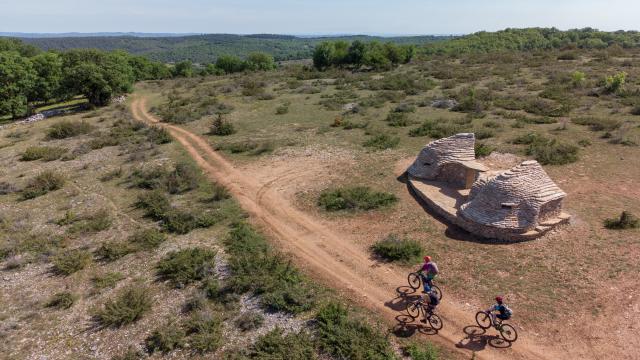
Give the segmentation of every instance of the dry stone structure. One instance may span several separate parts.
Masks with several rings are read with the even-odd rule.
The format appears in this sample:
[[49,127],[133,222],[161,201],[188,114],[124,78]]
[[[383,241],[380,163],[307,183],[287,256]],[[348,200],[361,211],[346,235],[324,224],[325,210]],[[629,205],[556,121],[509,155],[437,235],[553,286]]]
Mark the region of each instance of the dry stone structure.
[[531,160],[525,161],[509,170],[490,176],[486,167],[476,161],[474,152],[475,138],[473,134],[458,134],[453,136],[431,142],[421,151],[416,160],[408,170],[409,184],[420,197],[436,212],[452,222],[472,233],[488,238],[506,241],[518,241],[532,239],[538,237],[560,224],[568,222],[570,216],[562,212],[562,202],[566,195],[549,177],[539,163]]

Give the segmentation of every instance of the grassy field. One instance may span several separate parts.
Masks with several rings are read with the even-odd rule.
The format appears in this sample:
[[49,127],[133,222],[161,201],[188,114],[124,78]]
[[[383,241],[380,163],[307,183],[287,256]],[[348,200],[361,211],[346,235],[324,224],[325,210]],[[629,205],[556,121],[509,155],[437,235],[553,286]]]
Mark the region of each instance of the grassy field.
[[[623,209],[640,215],[640,192],[636,184],[640,174],[640,117],[637,110],[640,103],[640,58],[638,52],[613,49],[606,51],[559,51],[473,55],[456,58],[436,57],[421,59],[392,71],[355,73],[337,70],[320,73],[306,71],[294,66],[270,73],[176,80],[141,84],[138,91],[152,98],[156,114],[200,134],[207,134],[216,118],[233,127],[233,133],[226,136],[209,135],[209,142],[246,171],[263,177],[275,172],[323,164],[323,170],[309,178],[282,185],[282,191],[292,193],[297,205],[344,232],[365,249],[391,233],[418,240],[442,267],[441,281],[447,293],[474,306],[485,306],[497,294],[504,294],[517,314],[519,324],[539,334],[559,333],[558,337],[595,336],[587,328],[570,334],[560,331],[566,323],[592,322],[604,318],[621,325],[637,305],[638,230],[608,230],[602,225],[605,219],[619,216]],[[397,179],[427,141],[459,132],[475,132],[486,150],[514,155],[493,155],[486,159],[506,168],[525,158],[538,158],[554,181],[568,194],[564,208],[573,216],[571,226],[536,241],[510,245],[494,245],[469,236],[426,213],[408,193],[406,185]],[[400,199],[398,204],[382,210],[329,213],[317,207],[318,196],[326,188],[361,185],[393,193]],[[446,110],[432,106],[433,100],[457,99],[458,107]],[[615,84],[614,75],[625,73],[625,85]],[[620,304],[619,294],[629,294]]]

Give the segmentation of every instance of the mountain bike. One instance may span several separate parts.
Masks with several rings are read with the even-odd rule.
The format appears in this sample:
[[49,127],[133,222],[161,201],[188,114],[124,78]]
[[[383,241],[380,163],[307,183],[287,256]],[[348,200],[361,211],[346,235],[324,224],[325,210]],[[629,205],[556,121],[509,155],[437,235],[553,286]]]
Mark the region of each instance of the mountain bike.
[[421,297],[421,298],[407,304],[406,311],[409,316],[414,320],[422,314],[424,318],[424,322],[428,322],[433,330],[439,330],[443,328],[443,323],[441,319],[438,315],[434,313],[434,309]]
[[[414,290],[416,290],[422,287],[423,285],[423,278],[421,274],[417,272],[413,272],[408,275],[408,283],[410,287]],[[431,289],[435,294],[439,301],[440,300],[442,299],[442,292],[438,286],[432,284]]]
[[491,317],[488,312],[484,311],[479,311],[476,315],[476,321],[480,328],[485,329],[485,330],[493,326],[496,330],[500,332],[501,337],[507,342],[511,343],[516,341],[518,336],[516,330],[512,325],[504,323],[501,319],[496,318],[496,322],[492,322]]

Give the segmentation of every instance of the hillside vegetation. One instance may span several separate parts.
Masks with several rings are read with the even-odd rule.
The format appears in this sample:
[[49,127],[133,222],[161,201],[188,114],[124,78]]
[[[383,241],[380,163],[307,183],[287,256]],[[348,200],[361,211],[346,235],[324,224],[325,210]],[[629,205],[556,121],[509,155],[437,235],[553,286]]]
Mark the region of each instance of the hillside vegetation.
[[53,38],[22,38],[23,41],[44,50],[66,50],[78,48],[95,48],[109,51],[114,50],[123,50],[136,55],[143,55],[150,59],[163,62],[177,62],[185,60],[203,64],[215,62],[220,55],[232,55],[244,58],[253,52],[264,52],[270,54],[278,61],[310,58],[316,45],[326,40],[362,41],[366,42],[377,41],[389,41],[399,44],[412,44],[419,45],[451,38],[446,36],[414,36],[385,38],[369,36],[307,37],[262,34],[252,35],[209,34],[178,37],[168,37],[144,38],[124,36],[116,37],[75,37]]

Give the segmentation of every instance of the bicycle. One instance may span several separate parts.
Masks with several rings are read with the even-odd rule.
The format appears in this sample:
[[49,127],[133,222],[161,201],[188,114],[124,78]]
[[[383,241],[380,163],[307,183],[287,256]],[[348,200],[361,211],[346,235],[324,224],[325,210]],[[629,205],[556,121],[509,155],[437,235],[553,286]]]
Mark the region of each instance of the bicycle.
[[516,329],[512,325],[504,323],[501,319],[496,319],[493,323],[489,313],[485,311],[479,311],[476,315],[476,321],[480,328],[485,329],[485,330],[493,326],[496,330],[500,332],[501,337],[507,342],[511,343],[516,341],[518,336]]
[[441,330],[443,326],[443,323],[441,319],[438,315],[434,313],[434,309],[421,297],[421,298],[407,304],[406,311],[409,316],[414,320],[419,317],[421,313],[424,315],[425,322],[429,323],[432,329],[437,330]]
[[[409,287],[413,289],[414,290],[416,290],[422,287],[423,281],[423,277],[420,273],[416,272],[413,272],[408,275],[408,281]],[[442,292],[439,287],[433,284],[432,283],[431,288],[432,290],[435,294],[439,301],[440,300],[442,299]]]

